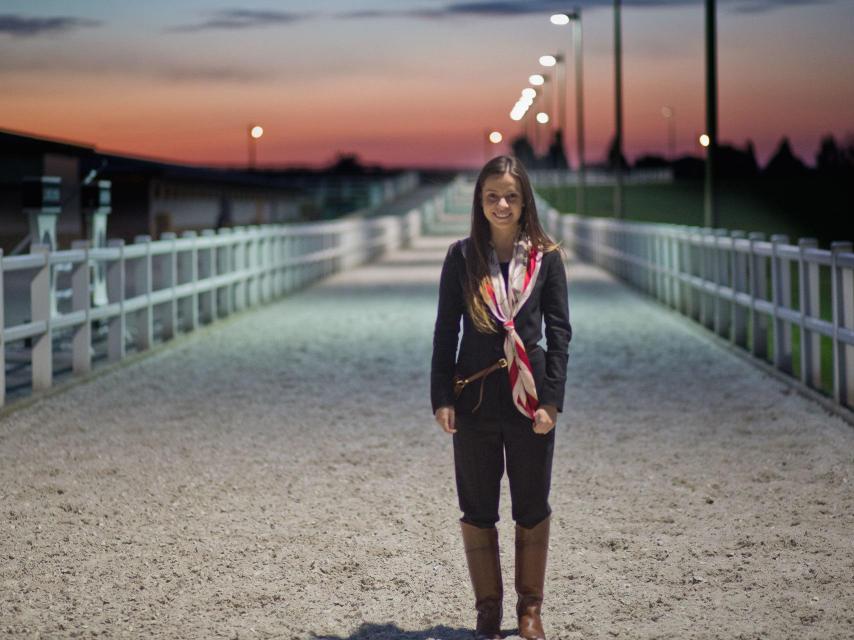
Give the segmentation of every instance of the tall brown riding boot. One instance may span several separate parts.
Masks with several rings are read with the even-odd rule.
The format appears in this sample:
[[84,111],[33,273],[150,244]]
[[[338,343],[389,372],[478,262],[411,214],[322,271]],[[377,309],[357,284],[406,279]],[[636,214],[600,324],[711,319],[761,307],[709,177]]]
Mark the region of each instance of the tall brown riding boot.
[[519,635],[526,640],[545,640],[545,633],[542,626],[541,613],[549,537],[550,516],[529,530],[516,524],[516,552],[515,575],[516,590],[518,595],[517,608]]
[[482,529],[461,521],[462,534],[468,566],[476,601],[475,606],[478,613],[475,634],[476,640],[493,640],[501,638],[500,631],[502,615],[503,588],[500,564],[498,541],[498,533],[495,527]]

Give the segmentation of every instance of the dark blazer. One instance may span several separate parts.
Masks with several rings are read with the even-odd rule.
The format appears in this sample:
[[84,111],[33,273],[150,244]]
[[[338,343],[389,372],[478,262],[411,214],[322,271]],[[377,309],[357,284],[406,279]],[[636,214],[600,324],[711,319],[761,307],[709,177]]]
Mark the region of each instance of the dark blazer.
[[[447,253],[441,273],[437,318],[435,323],[431,372],[431,400],[433,411],[442,406],[453,405],[457,413],[470,413],[478,402],[480,381],[470,382],[455,402],[452,381],[455,371],[466,376],[488,367],[504,355],[503,346],[506,331],[500,326],[497,333],[483,334],[476,329],[468,313],[463,294],[466,272],[462,244],[469,240],[465,239],[453,243]],[[562,412],[568,356],[568,346],[572,333],[569,317],[565,268],[560,251],[551,251],[544,255],[533,291],[514,319],[515,328],[524,344],[531,363],[540,405],[553,405]],[[476,413],[482,416],[494,415],[501,403],[501,392],[509,396],[508,372],[502,368],[485,379],[483,400]],[[542,338],[542,324],[545,322],[546,352],[537,344]],[[461,316],[463,333],[457,358],[457,350]]]

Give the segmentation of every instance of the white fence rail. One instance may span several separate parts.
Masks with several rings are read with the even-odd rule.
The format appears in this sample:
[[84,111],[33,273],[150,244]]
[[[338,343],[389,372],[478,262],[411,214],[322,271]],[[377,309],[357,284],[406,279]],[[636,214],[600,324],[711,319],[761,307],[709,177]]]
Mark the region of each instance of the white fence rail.
[[[830,250],[819,249],[814,239],[801,239],[795,246],[782,234],[766,239],[764,234],[649,223],[637,223],[563,215],[544,206],[547,228],[581,259],[598,265],[696,321],[760,359],[770,361],[779,370],[798,377],[805,386],[831,394],[837,404],[854,409],[854,255],[851,242],[834,242]],[[822,341],[829,342],[829,348],[822,349]]]
[[[7,353],[14,345],[30,362],[32,391],[50,389],[55,378],[56,335],[70,332],[71,369],[77,375],[91,371],[93,358],[93,324],[105,329],[107,361],[122,360],[129,347],[140,352],[151,347],[156,339],[165,340],[254,305],[266,303],[333,273],[373,259],[385,251],[408,243],[444,208],[446,193],[442,193],[403,215],[292,225],[270,225],[184,233],[179,237],[167,233],[158,241],[139,236],[132,245],[113,239],[106,248],[90,248],[86,242],[75,242],[71,250],[49,252],[45,245],[35,245],[29,255],[0,257],[0,407],[5,403]],[[29,319],[6,327],[4,285],[14,277],[29,279]],[[68,310],[56,311],[53,274],[60,265],[70,265],[72,294]],[[93,270],[106,270],[108,302],[104,305],[92,306]]]

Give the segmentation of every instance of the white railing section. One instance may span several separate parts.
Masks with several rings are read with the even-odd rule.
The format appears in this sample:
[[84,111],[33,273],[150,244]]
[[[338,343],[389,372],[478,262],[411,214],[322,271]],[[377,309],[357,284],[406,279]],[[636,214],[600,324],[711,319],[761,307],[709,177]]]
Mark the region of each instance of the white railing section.
[[[544,204],[546,227],[581,259],[598,265],[696,321],[760,359],[770,360],[777,369],[793,375],[793,327],[799,327],[799,378],[804,385],[819,391],[824,389],[821,337],[831,341],[832,397],[840,405],[854,409],[854,251],[850,242],[834,242],[830,250],[819,249],[814,239],[802,239],[794,246],[785,235],[775,235],[766,241],[765,234],[650,223],[634,223],[561,214]],[[821,318],[822,292],[830,291],[824,306],[830,309],[830,319]]]
[[[70,330],[72,372],[83,375],[92,369],[93,323],[106,327],[107,361],[124,359],[129,346],[141,352],[153,346],[156,337],[164,341],[249,307],[266,303],[329,275],[376,258],[385,251],[404,245],[422,233],[422,228],[444,210],[446,194],[442,193],[403,215],[291,225],[269,225],[183,233],[180,237],[168,233],[156,242],[143,235],[127,246],[122,240],[111,240],[106,248],[90,248],[85,241],[74,243],[71,250],[49,252],[45,245],[34,245],[29,255],[0,257],[0,406],[4,405],[6,393],[6,351],[12,343],[31,342],[30,358],[32,391],[43,391],[53,386],[56,334]],[[13,326],[5,326],[3,284],[15,276],[30,278],[30,320]],[[71,308],[63,313],[55,310],[52,272],[60,265],[71,265]],[[92,271],[102,268],[106,271],[108,303],[92,306]]]

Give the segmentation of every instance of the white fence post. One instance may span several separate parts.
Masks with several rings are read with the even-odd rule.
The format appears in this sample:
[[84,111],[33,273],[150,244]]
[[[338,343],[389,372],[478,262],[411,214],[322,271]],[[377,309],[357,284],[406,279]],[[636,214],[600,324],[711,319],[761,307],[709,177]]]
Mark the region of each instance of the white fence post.
[[83,311],[85,315],[85,321],[74,329],[72,341],[72,369],[75,374],[83,374],[91,371],[91,330],[90,311],[92,303],[89,256],[89,240],[74,240],[72,244],[72,249],[84,251],[84,260],[74,264],[72,272],[72,311]]
[[31,318],[33,322],[44,322],[46,330],[40,335],[33,338],[31,355],[32,369],[32,385],[34,391],[49,389],[52,384],[52,362],[53,358],[52,345],[51,317],[53,308],[52,283],[50,257],[50,245],[34,244],[31,247],[31,254],[41,254],[45,261],[31,282]]
[[790,323],[782,318],[779,313],[780,307],[791,309],[791,273],[789,261],[779,255],[779,247],[789,243],[788,235],[776,234],[771,237],[772,247],[771,269],[772,281],[772,299],[774,311],[773,321],[774,325],[774,363],[776,367],[788,373],[792,373],[792,335]]
[[145,305],[135,314],[136,334],[135,346],[140,352],[149,349],[153,342],[153,312],[151,300],[152,284],[152,270],[151,237],[147,235],[139,235],[134,238],[134,245],[145,245],[146,251],[143,257],[134,259],[130,262],[131,278],[133,285],[133,296],[145,296],[146,300]]
[[179,304],[180,310],[181,328],[185,331],[194,331],[199,325],[199,295],[197,290],[198,276],[198,265],[197,234],[193,231],[186,231],[181,234],[182,239],[191,241],[191,247],[183,252],[178,259],[177,269],[178,273],[178,281],[182,284],[192,283],[192,294],[183,299]]
[[249,242],[247,238],[251,228],[237,226],[232,228],[233,240],[228,251],[229,261],[229,266],[227,270],[241,274],[232,287],[233,310],[237,312],[244,310],[251,299],[251,278],[246,277],[248,262]]
[[[231,228],[222,228],[218,230],[218,236],[225,236],[228,242],[218,246],[216,252],[216,274],[225,274],[230,272],[234,269],[233,256],[233,234]],[[218,317],[227,316],[231,314],[233,307],[233,287],[229,285],[217,288],[216,311]]]
[[125,344],[125,325],[126,319],[124,310],[125,292],[125,273],[124,240],[120,239],[113,239],[108,242],[108,247],[118,249],[119,257],[108,264],[107,269],[107,291],[109,303],[119,303],[119,313],[108,321],[108,361],[117,361],[124,358],[126,349]]
[[714,319],[714,330],[719,336],[730,339],[731,304],[723,297],[723,288],[727,287],[732,288],[732,280],[730,276],[728,255],[731,245],[730,243],[724,244],[723,239],[728,237],[728,231],[724,229],[715,229],[713,243],[713,255],[715,294]]
[[[198,280],[209,280],[216,275],[216,249],[212,243],[217,234],[211,229],[201,231],[201,236],[206,246],[198,251]],[[199,294],[199,321],[206,323],[212,323],[217,317],[217,289],[213,287]]]
[[760,300],[767,300],[767,273],[766,258],[756,253],[755,244],[765,240],[765,234],[758,232],[753,232],[749,234],[750,248],[750,280],[752,351],[753,355],[761,359],[767,359],[767,331],[768,323],[766,315],[757,311],[755,301]]
[[832,242],[831,247],[831,264],[833,315],[834,391],[834,398],[838,403],[850,406],[854,403],[854,345],[847,344],[838,336],[841,329],[854,330],[854,269],[839,265],[840,254],[853,252],[852,242]]
[[799,257],[798,268],[800,323],[800,374],[801,380],[805,385],[817,389],[821,389],[821,360],[820,335],[807,327],[806,318],[812,318],[819,319],[820,312],[819,264],[808,260],[805,254],[810,249],[818,248],[818,243],[816,239],[802,237],[799,241]]
[[177,261],[176,242],[177,236],[174,232],[166,232],[161,235],[161,241],[170,243],[170,250],[165,254],[160,255],[160,285],[157,290],[170,290],[170,299],[163,304],[160,314],[162,326],[161,336],[163,340],[172,339],[177,335],[178,320],[177,295],[176,289]]
[[[732,288],[735,295],[749,292],[748,281],[748,254],[737,249],[738,241],[746,238],[746,232],[737,230],[730,233],[730,267]],[[738,346],[746,349],[748,345],[748,328],[749,310],[742,304],[734,299],[731,308],[731,322],[732,326],[731,341]]]

